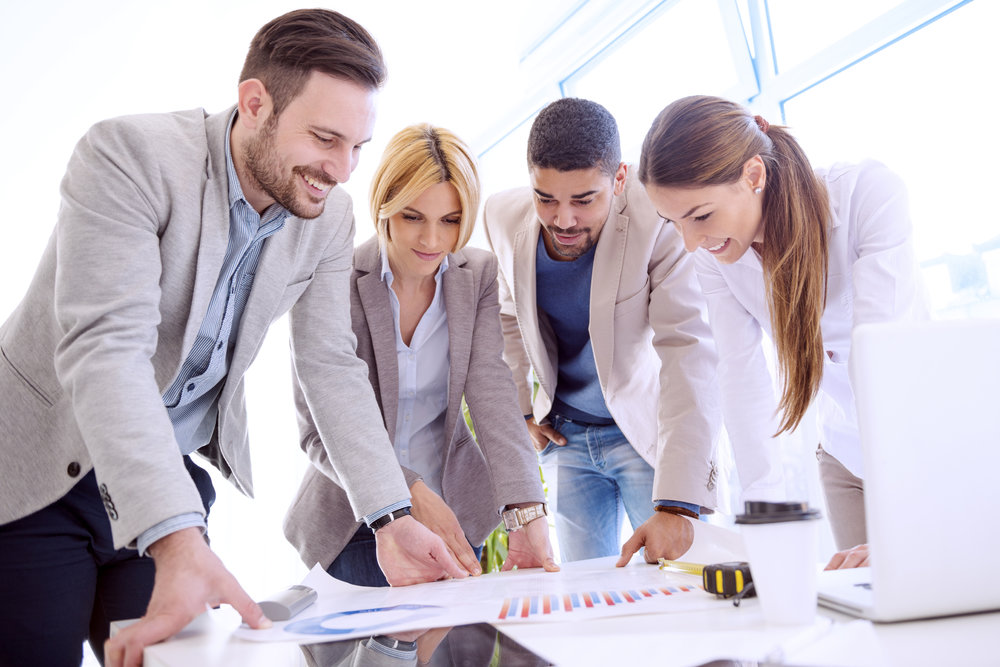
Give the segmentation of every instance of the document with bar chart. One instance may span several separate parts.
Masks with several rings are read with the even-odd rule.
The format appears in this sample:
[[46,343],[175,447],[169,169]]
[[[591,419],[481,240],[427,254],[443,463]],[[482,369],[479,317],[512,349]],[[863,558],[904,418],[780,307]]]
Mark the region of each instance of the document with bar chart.
[[652,565],[635,562],[624,568],[614,568],[615,557],[564,564],[561,572],[554,575],[536,571],[522,573],[520,577],[500,576],[490,592],[499,602],[498,612],[486,621],[493,623],[560,621],[606,616],[668,611],[685,611],[710,608],[717,604],[717,599],[703,591],[699,577],[680,573],[665,572]]
[[634,562],[623,568],[614,567],[615,557],[564,564],[560,572],[548,573],[535,569],[501,573],[394,588],[369,588],[350,585],[332,578],[317,565],[301,583],[317,590],[318,600],[290,621],[277,623],[269,630],[251,630],[244,626],[236,630],[236,636],[253,641],[293,641],[308,643],[481,622],[497,624],[551,622],[633,614],[677,612],[716,608],[731,603],[716,598],[702,590],[699,576],[663,572],[654,565]]
[[505,598],[501,604],[499,614],[491,621],[545,620],[549,618],[556,620],[567,620],[567,615],[578,611],[577,616],[588,614],[593,610],[611,609],[618,606],[617,612],[641,612],[646,609],[638,607],[631,609],[625,606],[648,601],[649,598],[679,595],[701,590],[701,586],[683,585],[670,586],[662,585],[656,587],[622,590],[595,590],[556,594],[535,594]]

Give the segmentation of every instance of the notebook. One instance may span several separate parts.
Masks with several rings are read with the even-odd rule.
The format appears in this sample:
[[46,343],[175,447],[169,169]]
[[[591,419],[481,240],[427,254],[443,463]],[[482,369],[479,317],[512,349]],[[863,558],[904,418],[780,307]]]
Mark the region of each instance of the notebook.
[[855,393],[864,460],[867,533],[871,552],[871,567],[821,573],[818,598],[822,605],[877,621],[894,621],[1000,609],[1000,576],[995,565],[1000,554],[1000,323],[999,319],[859,325],[854,331],[849,368]]

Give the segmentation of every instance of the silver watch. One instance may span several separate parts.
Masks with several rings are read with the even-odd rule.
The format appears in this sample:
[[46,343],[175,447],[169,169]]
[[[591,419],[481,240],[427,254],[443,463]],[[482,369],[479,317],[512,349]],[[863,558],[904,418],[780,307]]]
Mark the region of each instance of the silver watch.
[[524,507],[518,507],[503,511],[501,514],[505,529],[509,532],[515,531],[525,526],[530,522],[538,518],[546,516],[547,512],[546,505],[541,503]]

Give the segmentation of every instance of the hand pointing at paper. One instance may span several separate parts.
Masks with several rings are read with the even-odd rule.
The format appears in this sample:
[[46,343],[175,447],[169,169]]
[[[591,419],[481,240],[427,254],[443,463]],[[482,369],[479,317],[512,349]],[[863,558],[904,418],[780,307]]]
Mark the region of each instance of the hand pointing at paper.
[[559,571],[559,566],[554,562],[553,551],[549,537],[549,526],[547,521],[543,516],[531,521],[521,528],[509,533],[508,542],[508,555],[502,567],[502,571],[506,571],[516,568],[542,567],[547,572]]
[[691,547],[694,539],[694,531],[690,521],[681,516],[663,512],[657,512],[642,524],[622,547],[621,556],[615,566],[620,567],[627,565],[631,558],[640,548],[645,547],[644,557],[647,563],[656,563],[660,557],[670,560],[676,560]]
[[377,562],[391,586],[402,586],[448,578],[466,578],[468,574],[451,555],[443,541],[424,526],[410,516],[405,516],[386,525],[375,532]]
[[150,547],[149,551],[155,562],[156,571],[153,592],[146,612],[140,621],[125,628],[105,643],[105,664],[111,667],[136,667],[142,664],[144,647],[168,638],[179,631],[209,606],[216,606],[222,603],[230,604],[251,628],[270,628],[271,623],[209,547],[198,528],[187,528],[161,538]]

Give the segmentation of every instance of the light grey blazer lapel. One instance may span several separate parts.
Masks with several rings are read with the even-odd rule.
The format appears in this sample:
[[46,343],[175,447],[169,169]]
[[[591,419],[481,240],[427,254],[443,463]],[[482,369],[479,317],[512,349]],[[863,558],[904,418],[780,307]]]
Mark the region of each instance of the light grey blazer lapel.
[[215,150],[209,150],[202,206],[202,220],[200,240],[198,247],[197,266],[182,349],[184,353],[191,349],[206,313],[223,265],[229,234],[229,215],[228,179],[225,154],[225,135],[234,106],[225,112],[212,115],[206,119],[206,136],[209,147],[219,147]]
[[[477,298],[474,289],[474,276],[465,266],[466,261],[463,252],[460,250],[449,257],[449,267],[443,275],[443,295],[447,316],[450,364],[447,411],[444,431],[449,443],[453,442],[458,419],[465,419],[461,412],[461,405],[471,353],[473,331],[475,323]],[[447,468],[447,457],[451,450],[449,445],[443,464]]]
[[363,337],[369,338],[373,351],[379,386],[379,395],[385,424],[390,440],[394,442],[398,402],[398,364],[396,352],[396,330],[386,284],[381,277],[381,262],[377,237],[361,245],[355,253],[355,270],[364,273],[357,278],[357,289],[367,326],[357,326],[356,322],[354,329],[360,343]]

